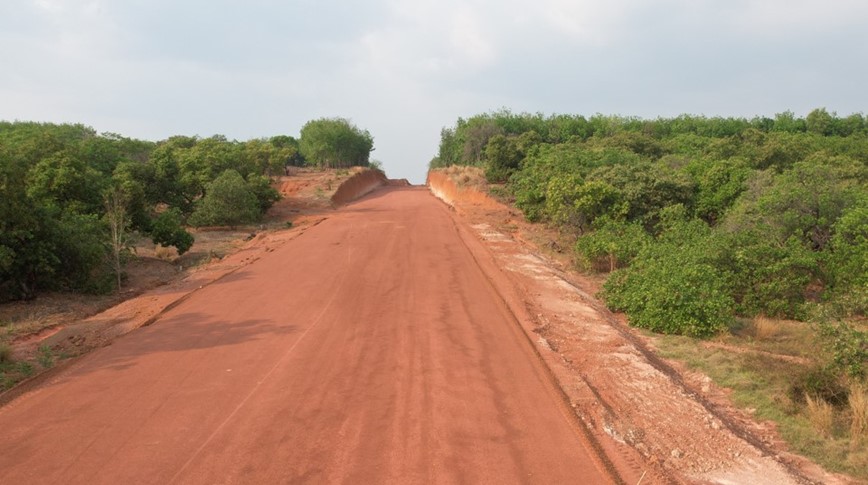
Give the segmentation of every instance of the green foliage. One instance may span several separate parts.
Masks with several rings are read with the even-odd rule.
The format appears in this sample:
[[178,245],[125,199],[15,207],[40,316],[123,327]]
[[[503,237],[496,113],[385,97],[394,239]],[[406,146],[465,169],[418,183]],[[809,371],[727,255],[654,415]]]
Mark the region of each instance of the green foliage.
[[253,193],[257,200],[260,214],[264,214],[274,203],[280,200],[281,196],[277,190],[271,186],[271,181],[269,177],[252,174],[247,177],[247,183],[249,190]]
[[697,188],[695,200],[695,214],[711,224],[714,224],[724,216],[747,187],[746,183],[752,172],[744,160],[736,158],[717,162],[712,162],[702,159],[693,159],[686,168],[692,177]]
[[710,230],[699,220],[677,223],[662,233],[655,242],[643,248],[629,267],[615,271],[604,285],[603,296],[610,308],[626,312],[632,325],[663,333],[703,337],[712,335],[725,328],[732,321],[734,305],[730,292],[727,275],[715,266],[708,250],[713,246]]
[[738,312],[743,315],[763,315],[790,318],[804,318],[805,290],[815,278],[818,272],[817,255],[809,249],[799,240],[792,238],[780,244],[766,236],[764,232],[744,231],[731,234],[721,234],[721,240],[726,246],[725,256],[719,262],[718,266],[735,275],[732,293],[738,304]]
[[[200,206],[213,206],[213,199],[206,202],[208,187],[223,173],[232,169],[245,179],[243,191],[255,199],[254,212],[245,207],[231,211],[242,213],[243,220],[254,220],[280,197],[270,185],[270,176],[283,174],[285,166],[305,164],[296,139],[285,135],[239,142],[218,135],[207,138],[175,136],[156,143],[126,138],[116,134],[98,134],[91,128],[80,125],[62,125],[21,122],[0,122],[0,300],[34,298],[43,289],[102,292],[110,288],[112,271],[119,276],[127,231],[151,235],[156,242],[176,246],[182,254],[191,245],[192,238],[181,225],[199,207],[198,220],[226,218],[219,215],[204,217]],[[333,149],[342,153],[365,144],[364,156],[350,161],[365,163],[372,147],[370,134],[356,130],[351,138],[337,137]],[[123,193],[122,204],[106,204],[103,195],[113,191]],[[235,200],[244,207],[251,198],[243,196]],[[112,215],[123,217],[114,224]]]
[[832,368],[837,371],[842,371],[854,378],[864,378],[868,373],[868,332],[857,329],[855,326],[844,321],[820,319],[817,326],[825,347],[832,358]]
[[625,206],[627,220],[643,222],[649,229],[657,223],[660,211],[667,207],[675,204],[692,205],[694,190],[693,182],[685,174],[675,171],[664,165],[641,162],[637,163],[625,163],[600,167],[590,175],[590,179],[604,180],[618,189],[621,195],[620,199]]
[[196,208],[189,221],[193,226],[223,225],[234,226],[257,221],[261,215],[259,202],[247,183],[237,171],[231,169],[226,171],[207,186],[207,191],[205,195],[198,203]]
[[191,248],[194,242],[194,237],[183,228],[180,210],[176,208],[171,208],[158,215],[153,221],[150,235],[154,243],[164,246],[174,246],[177,250],[179,255],[183,254]]
[[333,167],[368,166],[370,154],[373,149],[373,138],[367,130],[362,130],[343,118],[323,118],[310,121],[302,127],[299,142],[299,150],[306,160],[322,167]]
[[834,224],[827,270],[827,277],[829,281],[829,292],[831,296],[845,295],[852,292],[858,292],[862,297],[862,303],[861,308],[856,309],[864,314],[868,306],[868,195],[863,195],[858,204],[846,209]]
[[63,213],[57,218],[50,237],[54,244],[53,253],[61,263],[54,269],[53,278],[44,282],[45,287],[59,289],[84,291],[90,293],[106,293],[112,289],[114,280],[112,269],[107,259],[108,228],[103,220],[96,214],[85,214]]
[[851,318],[868,312],[868,212],[864,194],[868,193],[868,124],[861,113],[843,117],[819,107],[802,119],[788,111],[771,117],[729,118],[684,115],[668,119],[644,120],[630,117],[515,114],[505,110],[462,119],[442,131],[440,150],[432,165],[482,164],[490,182],[507,182],[503,192],[510,195],[529,221],[545,221],[577,237],[576,252],[585,263],[602,270],[614,270],[607,291],[611,305],[626,310],[632,322],[673,332],[707,334],[734,314],[806,318],[809,306],[822,300]]
[[42,367],[46,369],[53,367],[55,362],[55,357],[53,352],[51,348],[46,345],[41,345],[38,349],[37,360]]
[[546,192],[545,212],[548,220],[562,227],[572,230],[581,234],[588,230],[597,218],[605,216],[619,218],[626,216],[628,209],[627,203],[622,200],[622,193],[610,184],[599,180],[595,180],[585,183],[576,175],[566,175],[559,177],[553,177],[549,182]]
[[491,183],[502,183],[506,182],[511,174],[519,168],[524,155],[519,148],[517,140],[509,138],[501,134],[493,136],[490,140],[489,139],[484,151],[485,167],[485,175],[487,180]]
[[612,272],[631,263],[646,246],[651,243],[652,239],[640,224],[603,217],[594,221],[594,231],[579,237],[574,248],[581,259],[591,266],[599,270]]

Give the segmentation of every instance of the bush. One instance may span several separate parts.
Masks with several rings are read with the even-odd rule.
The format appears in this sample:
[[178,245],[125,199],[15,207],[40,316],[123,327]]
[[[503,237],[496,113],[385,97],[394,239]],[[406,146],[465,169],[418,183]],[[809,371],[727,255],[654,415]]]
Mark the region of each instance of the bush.
[[816,325],[823,344],[831,358],[831,368],[855,378],[865,377],[868,370],[868,333],[859,330],[849,323],[842,321],[825,321],[821,320]]
[[249,188],[256,198],[258,202],[259,210],[260,214],[264,214],[273,204],[281,199],[280,193],[271,186],[271,181],[269,177],[253,174],[248,175],[247,183]]
[[628,264],[651,242],[651,238],[639,223],[629,223],[624,221],[614,220],[604,217],[595,222],[596,231],[578,238],[574,249],[589,265],[603,271],[613,271]]
[[817,366],[807,370],[795,377],[788,393],[790,400],[795,403],[806,403],[806,395],[837,406],[846,405],[849,391],[840,376],[831,366]]
[[627,314],[632,325],[661,333],[686,335],[696,337],[706,337],[714,334],[725,328],[733,319],[733,303],[725,283],[725,276],[714,267],[703,262],[682,260],[677,253],[663,254],[656,257],[640,256],[631,267],[614,272],[604,286],[603,296],[611,309],[623,311]]
[[194,237],[183,228],[181,221],[181,214],[180,210],[176,208],[172,208],[158,215],[152,223],[151,234],[152,241],[163,246],[174,246],[177,250],[179,255],[183,254],[191,248],[194,242]]
[[714,264],[718,251],[715,238],[706,224],[698,220],[678,220],[684,213],[684,207],[674,206],[661,211],[662,231],[659,237],[640,251],[630,267],[614,271],[604,286],[603,296],[610,308],[626,312],[632,325],[663,333],[705,337],[726,328],[733,318],[734,303],[730,293],[729,275],[718,269]]
[[199,202],[189,221],[193,226],[224,225],[234,227],[240,224],[256,222],[260,216],[260,204],[257,198],[243,178],[236,170],[228,169],[207,186],[205,195]]
[[723,236],[723,243],[727,247],[725,256],[721,258],[720,266],[738,277],[734,279],[733,292],[739,313],[745,315],[755,315],[760,314],[785,318],[804,318],[805,290],[818,274],[817,255],[795,238],[791,238],[783,245],[763,236],[760,231],[749,230]]

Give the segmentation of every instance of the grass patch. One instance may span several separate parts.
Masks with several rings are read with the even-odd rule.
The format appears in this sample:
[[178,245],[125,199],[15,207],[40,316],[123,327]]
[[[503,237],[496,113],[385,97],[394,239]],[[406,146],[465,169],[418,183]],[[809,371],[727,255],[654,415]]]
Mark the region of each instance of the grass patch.
[[47,369],[53,367],[55,362],[55,358],[53,352],[51,348],[45,345],[39,347],[37,355],[37,361],[43,368]]
[[848,400],[851,415],[850,419],[851,423],[850,433],[851,443],[851,448],[855,449],[868,444],[868,388],[864,385],[860,383],[851,384]]
[[793,451],[805,455],[831,471],[846,473],[864,480],[868,478],[868,451],[866,435],[868,427],[868,393],[864,385],[852,384],[848,390],[846,384],[827,376],[823,368],[811,363],[801,364],[779,358],[775,355],[807,356],[816,355],[817,341],[808,324],[784,321],[752,321],[742,320],[732,328],[732,333],[716,338],[731,348],[702,345],[704,341],[682,336],[653,336],[656,346],[663,357],[683,362],[690,368],[705,373],[718,385],[732,390],[731,398],[734,404],[753,413],[756,418],[775,422],[782,437]]

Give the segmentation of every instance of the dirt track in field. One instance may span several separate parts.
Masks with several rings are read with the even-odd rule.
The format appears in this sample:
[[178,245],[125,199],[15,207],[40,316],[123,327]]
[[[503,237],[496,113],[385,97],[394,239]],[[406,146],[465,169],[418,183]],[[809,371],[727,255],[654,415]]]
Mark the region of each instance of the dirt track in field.
[[383,188],[261,256],[258,260],[201,289],[147,327],[132,332],[77,361],[0,409],[0,483],[577,483],[619,482],[617,459],[605,458],[579,421],[505,301],[480,251],[485,251],[464,226],[423,188]]

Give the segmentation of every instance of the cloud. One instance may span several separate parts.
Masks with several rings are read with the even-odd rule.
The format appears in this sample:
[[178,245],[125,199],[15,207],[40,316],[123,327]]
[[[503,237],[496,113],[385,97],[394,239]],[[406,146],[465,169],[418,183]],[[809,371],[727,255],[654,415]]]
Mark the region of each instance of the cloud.
[[439,129],[461,117],[504,107],[518,111],[655,116],[690,113],[752,115],[825,106],[842,114],[860,110],[868,103],[868,96],[857,81],[868,75],[868,4],[861,0],[606,0],[373,0],[365,3],[340,0],[183,0],[9,0],[0,3],[0,42],[13,48],[0,50],[1,118],[80,122],[131,136],[158,138],[176,133],[208,135],[218,133],[237,138],[296,132],[306,120],[323,116],[347,116],[374,134],[379,157],[390,171],[419,181],[426,162],[436,153]]

